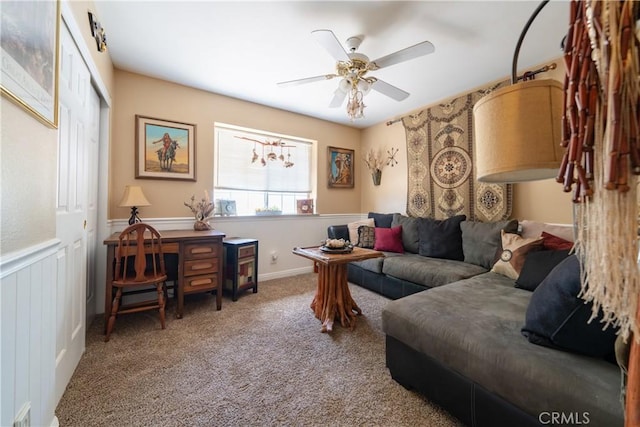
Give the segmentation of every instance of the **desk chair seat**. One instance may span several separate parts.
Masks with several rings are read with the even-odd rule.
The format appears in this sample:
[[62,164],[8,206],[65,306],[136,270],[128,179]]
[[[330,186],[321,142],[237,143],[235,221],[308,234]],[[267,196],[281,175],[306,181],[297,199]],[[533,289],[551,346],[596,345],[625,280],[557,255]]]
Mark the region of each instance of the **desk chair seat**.
[[[166,283],[167,277],[160,233],[150,225],[143,223],[137,223],[128,227],[120,234],[118,246],[115,252],[114,279],[111,286],[116,289],[107,326],[105,341],[109,341],[110,335],[113,329],[117,315],[157,309],[159,312],[162,329],[165,329],[165,319]],[[125,295],[152,291],[158,294],[156,299],[126,305],[122,305],[122,299]]]

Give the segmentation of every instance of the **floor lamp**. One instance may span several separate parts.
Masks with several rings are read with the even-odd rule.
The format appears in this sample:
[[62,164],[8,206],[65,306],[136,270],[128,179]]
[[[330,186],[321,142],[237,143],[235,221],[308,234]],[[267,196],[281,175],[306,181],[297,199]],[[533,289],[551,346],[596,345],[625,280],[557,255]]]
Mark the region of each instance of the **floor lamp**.
[[[557,82],[538,82],[533,80],[517,83],[517,59],[522,40],[532,22],[549,0],[544,0],[536,9],[524,28],[515,50],[512,71],[512,85],[498,90],[478,101],[473,109],[476,137],[476,169],[478,182],[520,182],[554,177],[563,182],[565,192],[575,186],[574,202],[580,202],[593,196],[590,182],[594,156],[609,156],[608,172],[622,170],[620,174],[606,181],[607,186],[599,191],[617,190],[628,191],[627,178],[629,167],[636,159],[625,158],[612,160],[614,154],[625,153],[622,149],[611,153],[597,153],[588,144],[589,126],[587,114],[576,115],[573,101],[580,95],[580,107],[587,105],[592,109],[588,114],[595,116],[597,98],[587,103],[584,86],[578,90],[578,85],[586,83],[584,76],[590,72],[591,61],[596,62],[593,55],[571,56],[568,49],[572,44],[589,47],[593,44],[593,32],[577,34],[590,26],[597,27],[593,20],[610,20],[605,24],[599,21],[600,40],[606,39],[603,49],[606,61],[609,49],[617,54],[616,48],[621,50],[620,57],[632,53],[627,57],[635,58],[639,42],[635,36],[635,24],[640,14],[640,8],[633,1],[611,2],[590,2],[573,0],[570,4],[571,20],[565,48],[565,63],[571,57],[571,68],[567,62],[567,74],[564,87]],[[625,414],[625,427],[640,427],[640,340],[631,336]],[[598,64],[594,68],[610,82],[622,82],[625,77],[637,78],[638,71],[631,62],[627,69],[613,57],[611,69]],[[624,90],[618,88],[602,87],[603,96],[612,96],[605,101],[616,109],[608,111],[607,119],[618,114],[625,115],[636,108],[616,103]],[[640,304],[634,313],[627,313],[632,306],[627,301],[626,305],[612,305],[612,310],[621,324],[631,328],[640,323]],[[632,117],[626,124],[635,130],[630,133],[633,140],[624,139],[625,144],[632,145],[638,133],[637,117]],[[615,139],[616,131],[620,132],[621,117],[606,135],[598,137]],[[630,99],[636,106],[640,101],[636,84],[631,84]],[[635,283],[623,281],[618,286],[629,286],[632,296]],[[640,154],[638,147],[632,146],[630,155]],[[602,304],[601,295],[592,298]],[[637,274],[634,269],[629,275]]]

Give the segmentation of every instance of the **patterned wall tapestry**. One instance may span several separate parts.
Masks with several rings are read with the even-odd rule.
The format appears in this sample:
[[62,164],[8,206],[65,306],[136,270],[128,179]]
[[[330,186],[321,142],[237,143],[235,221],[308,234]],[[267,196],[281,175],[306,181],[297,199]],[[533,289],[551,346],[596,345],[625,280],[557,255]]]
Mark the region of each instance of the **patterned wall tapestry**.
[[510,218],[512,207],[512,184],[489,184],[477,182],[474,178],[473,127],[473,106],[483,96],[509,82],[503,82],[489,88],[467,94],[409,116],[402,118],[407,140],[408,178],[407,212],[408,216],[442,219],[465,213],[467,219],[481,221],[495,221]]

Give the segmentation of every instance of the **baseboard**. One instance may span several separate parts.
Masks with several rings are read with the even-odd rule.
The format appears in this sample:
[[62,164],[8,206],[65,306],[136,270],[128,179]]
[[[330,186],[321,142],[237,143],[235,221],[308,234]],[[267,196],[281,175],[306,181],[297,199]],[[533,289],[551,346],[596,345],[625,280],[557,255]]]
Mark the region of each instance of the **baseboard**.
[[298,268],[294,269],[284,270],[271,273],[267,273],[263,275],[259,274],[259,282],[264,281],[283,278],[290,277],[303,274],[312,273],[314,267],[310,266],[308,267]]

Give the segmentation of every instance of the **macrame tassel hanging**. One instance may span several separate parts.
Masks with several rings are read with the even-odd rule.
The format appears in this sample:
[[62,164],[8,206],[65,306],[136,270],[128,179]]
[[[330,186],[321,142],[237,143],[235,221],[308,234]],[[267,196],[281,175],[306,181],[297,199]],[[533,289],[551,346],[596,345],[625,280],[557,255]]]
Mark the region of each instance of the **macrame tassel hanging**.
[[619,327],[625,342],[632,332],[640,344],[640,326],[637,319],[638,302],[640,293],[640,270],[638,264],[638,214],[637,177],[640,173],[639,126],[640,102],[638,52],[639,42],[634,33],[639,4],[633,1],[575,1],[571,3],[571,22],[565,46],[565,61],[567,73],[565,81],[565,114],[563,118],[563,145],[566,150],[557,181],[563,184],[565,191],[573,191],[573,201],[578,203],[576,219],[578,229],[576,249],[583,266],[583,298],[593,302],[593,318],[601,310],[604,314],[605,327],[611,325]]

